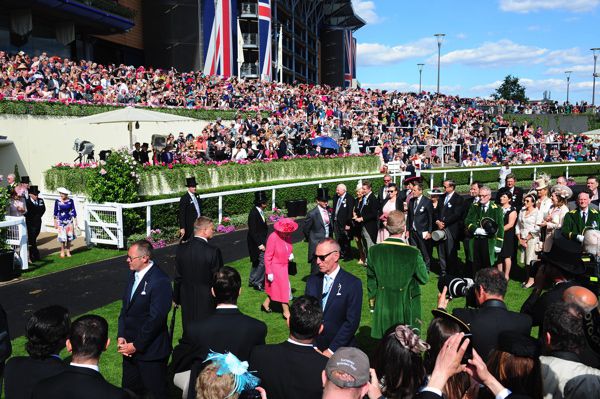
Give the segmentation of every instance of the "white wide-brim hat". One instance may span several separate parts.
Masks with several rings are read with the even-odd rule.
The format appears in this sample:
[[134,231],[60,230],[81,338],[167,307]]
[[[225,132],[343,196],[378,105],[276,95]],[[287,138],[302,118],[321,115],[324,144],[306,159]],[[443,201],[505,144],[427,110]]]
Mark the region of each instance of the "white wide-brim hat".
[[67,189],[63,187],[59,187],[58,189],[57,187],[57,191],[62,194],[69,195],[72,193]]

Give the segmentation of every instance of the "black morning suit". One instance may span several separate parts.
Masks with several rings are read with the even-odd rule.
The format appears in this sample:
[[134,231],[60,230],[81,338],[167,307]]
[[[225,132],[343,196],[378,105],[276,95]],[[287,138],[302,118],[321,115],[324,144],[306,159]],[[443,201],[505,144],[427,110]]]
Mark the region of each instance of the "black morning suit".
[[371,192],[368,196],[365,204],[365,196],[358,205],[360,214],[358,216],[363,218],[361,225],[367,231],[374,245],[377,240],[378,222],[379,202],[376,196]]
[[538,290],[534,289],[533,291],[523,304],[520,311],[531,316],[533,321],[533,326],[542,326],[545,312],[551,304],[562,301],[564,291],[569,288],[578,284],[573,281],[567,281],[555,285],[549,290],[542,294]]
[[[179,204],[179,225],[180,229],[185,229],[185,233],[182,238],[182,242],[189,239],[194,236],[194,222],[201,214],[198,214],[195,207],[189,191],[187,191],[181,198]],[[200,212],[201,213],[202,209],[201,203],[200,199],[196,195],[196,198]]]
[[415,197],[411,198],[408,208],[406,226],[409,231],[409,238],[410,244],[417,247],[420,251],[423,257],[427,270],[430,270],[431,259],[433,247],[431,238],[426,241],[423,237],[423,233],[427,232],[431,234],[433,227],[433,219],[434,211],[431,199],[421,195],[420,199]]
[[184,333],[190,322],[204,319],[213,313],[215,306],[214,299],[210,291],[214,273],[224,265],[220,249],[211,245],[202,238],[194,237],[178,246],[176,256],[176,268],[174,282],[174,302],[181,305],[182,311],[182,324]]
[[492,299],[481,304],[479,308],[472,308],[454,309],[453,314],[470,326],[473,347],[482,358],[484,362],[488,360],[490,352],[497,347],[498,342],[498,338],[501,332],[510,331],[516,332],[529,337],[531,331],[532,323],[531,317],[527,315],[515,312],[509,311],[503,301]]
[[69,366],[57,357],[50,357],[42,359],[36,359],[29,357],[24,356],[20,357],[13,357],[7,361],[4,377],[5,387],[5,398],[10,399],[30,399],[35,385],[40,381],[58,374],[64,371]]
[[26,200],[27,212],[25,215],[28,235],[28,243],[30,247],[30,257],[33,262],[40,259],[39,251],[37,247],[37,239],[41,231],[42,217],[46,210],[44,199],[38,197],[38,201],[33,202],[29,196]]
[[321,375],[329,359],[315,351],[313,347],[298,345],[287,341],[278,344],[258,346],[253,349],[249,362],[249,369],[254,370],[261,381],[260,386],[267,390],[269,399],[321,399],[323,390]]
[[[446,240],[440,242],[438,248],[441,273],[444,274],[449,270],[451,275],[457,275],[458,267],[458,245],[460,237],[463,218],[463,206],[464,200],[458,193],[454,193],[446,203],[447,192],[439,200],[437,208],[437,219],[445,223],[445,228],[448,234]],[[437,229],[437,225],[434,224],[434,229]]]
[[221,308],[216,310],[214,314],[203,320],[191,322],[174,352],[173,357],[176,372],[191,369],[188,398],[196,399],[195,382],[198,375],[205,365],[204,361],[210,350],[220,353],[229,352],[233,353],[242,361],[247,361],[253,348],[259,345],[264,345],[267,332],[266,324],[258,320],[243,314],[236,308]]
[[247,242],[250,259],[252,263],[252,268],[250,272],[249,284],[253,286],[262,286],[264,283],[264,276],[265,272],[264,265],[264,261],[260,263],[260,255],[265,253],[258,248],[261,245],[266,246],[266,242],[268,234],[268,226],[257,207],[255,205],[250,211],[248,217],[248,227]]
[[128,343],[133,343],[136,349],[132,357],[123,356],[123,366],[122,387],[140,395],[147,391],[154,395],[154,399],[166,399],[166,371],[167,361],[171,351],[171,341],[167,327],[167,317],[171,308],[173,296],[170,279],[155,263],[146,273],[138,285],[132,297],[131,293],[134,282],[134,272],[130,273],[128,283],[123,296],[122,305],[118,323],[118,336],[126,339]]
[[333,228],[335,237],[341,247],[341,251],[340,255],[343,259],[347,259],[351,258],[351,247],[350,243],[351,237],[351,229],[346,230],[346,227],[352,227],[352,222],[353,212],[355,205],[355,201],[353,197],[346,192],[341,200],[338,209],[338,202],[340,202],[340,197],[336,194],[333,199]]
[[130,398],[126,391],[107,382],[99,372],[85,367],[68,366],[65,371],[59,374],[41,381],[34,387],[33,392],[32,399],[78,399],[82,398],[91,399],[126,399]]

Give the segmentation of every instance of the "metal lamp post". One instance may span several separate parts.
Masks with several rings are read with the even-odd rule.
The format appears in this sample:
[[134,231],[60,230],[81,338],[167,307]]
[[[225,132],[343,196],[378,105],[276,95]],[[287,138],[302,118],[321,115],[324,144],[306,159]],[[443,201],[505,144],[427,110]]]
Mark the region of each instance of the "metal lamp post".
[[445,36],[446,35],[442,33],[438,33],[433,35],[437,38],[438,52],[437,73],[437,95],[441,94],[440,93],[440,67],[441,47],[442,43]]
[[595,86],[597,74],[596,71],[597,60],[598,56],[600,53],[600,48],[592,48],[591,50],[593,53],[594,60],[593,79],[593,86],[592,103],[592,107],[596,106],[595,105]]
[[572,72],[573,71],[565,71],[567,82],[567,92],[566,101],[568,105],[569,103],[569,96],[570,80],[570,76]]
[[419,72],[419,95],[422,91],[422,73],[424,65],[423,63],[418,63],[420,64],[417,64]]

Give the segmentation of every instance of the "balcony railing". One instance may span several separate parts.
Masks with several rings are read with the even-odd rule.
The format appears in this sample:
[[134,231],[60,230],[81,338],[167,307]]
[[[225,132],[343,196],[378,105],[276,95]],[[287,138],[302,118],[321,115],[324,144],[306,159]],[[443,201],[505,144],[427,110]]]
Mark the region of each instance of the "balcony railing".
[[241,11],[240,16],[243,17],[256,17],[258,14],[258,7],[256,3],[242,3],[241,6]]
[[243,41],[244,46],[254,47],[258,46],[258,34],[256,33],[242,33]]

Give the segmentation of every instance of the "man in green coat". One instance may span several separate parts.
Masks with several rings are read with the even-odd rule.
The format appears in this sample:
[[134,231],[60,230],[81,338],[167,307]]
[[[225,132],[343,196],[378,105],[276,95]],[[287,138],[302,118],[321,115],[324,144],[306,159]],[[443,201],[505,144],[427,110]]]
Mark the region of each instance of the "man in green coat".
[[586,188],[577,195],[577,208],[567,213],[564,218],[562,228],[562,235],[569,240],[582,243],[583,241],[585,231],[590,230],[600,230],[600,212],[589,207],[591,200],[592,192]]
[[414,328],[421,328],[421,292],[420,285],[426,284],[429,278],[427,269],[419,249],[409,245],[401,239],[404,233],[406,226],[404,214],[400,211],[393,211],[388,214],[386,229],[390,232],[390,237],[381,243],[373,246],[369,249],[367,267],[367,283],[369,302],[373,311],[371,337],[380,339],[388,328],[399,323],[409,325]]
[[[503,243],[504,231],[503,211],[498,205],[490,201],[491,197],[491,191],[489,187],[482,186],[479,193],[480,200],[470,206],[465,222],[467,233],[473,238],[470,242],[469,252],[473,266],[473,275],[482,268],[494,266],[496,263],[497,254],[501,251]],[[481,221],[486,218],[491,219],[498,227],[495,234],[488,234]]]

